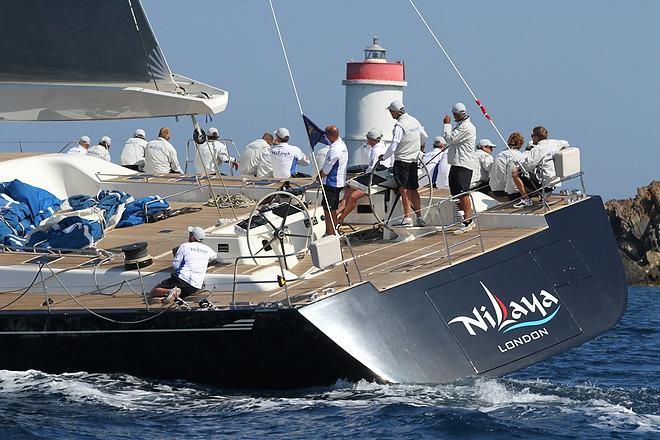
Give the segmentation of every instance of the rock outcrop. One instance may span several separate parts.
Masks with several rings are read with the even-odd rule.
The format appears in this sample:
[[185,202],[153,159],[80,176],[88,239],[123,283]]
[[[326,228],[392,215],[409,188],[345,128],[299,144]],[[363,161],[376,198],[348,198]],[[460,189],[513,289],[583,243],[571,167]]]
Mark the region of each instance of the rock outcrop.
[[660,181],[654,181],[649,185],[638,189],[635,199],[615,200],[610,200],[605,205],[608,216],[619,245],[619,249],[629,284],[649,284],[660,285]]

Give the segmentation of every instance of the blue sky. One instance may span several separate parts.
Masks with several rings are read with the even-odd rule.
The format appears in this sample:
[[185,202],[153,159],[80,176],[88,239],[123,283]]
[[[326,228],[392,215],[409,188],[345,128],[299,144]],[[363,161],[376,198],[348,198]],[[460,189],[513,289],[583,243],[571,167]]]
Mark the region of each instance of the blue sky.
[[[588,192],[600,194],[606,199],[634,195],[636,188],[660,177],[660,142],[654,136],[660,98],[660,59],[658,55],[660,2],[637,0],[470,1],[458,2],[416,0],[418,6],[506,137],[511,131],[521,131],[527,138],[534,125],[545,125],[553,138],[562,138],[582,147],[582,161]],[[480,137],[487,137],[501,144],[406,0],[366,0],[354,1],[274,0],[305,112],[320,125],[335,123],[344,127],[344,78],[346,60],[363,58],[363,49],[376,34],[392,60],[404,60],[408,84],[403,97],[408,111],[420,119],[431,136],[441,133],[442,117],[456,100],[467,103]],[[172,70],[230,91],[228,110],[215,116],[212,124],[242,147],[265,131],[284,125],[292,130],[292,142],[306,148],[305,135],[278,42],[267,1],[173,0],[142,0]],[[68,123],[4,123],[0,125],[0,151],[16,151],[16,140],[38,142],[24,146],[27,151],[53,151],[55,144],[87,134],[96,139],[107,134],[113,138],[113,158],[118,158],[122,141],[140,126],[153,135],[159,126],[168,125],[174,130],[173,140],[182,157],[184,143],[191,133],[189,118]]]

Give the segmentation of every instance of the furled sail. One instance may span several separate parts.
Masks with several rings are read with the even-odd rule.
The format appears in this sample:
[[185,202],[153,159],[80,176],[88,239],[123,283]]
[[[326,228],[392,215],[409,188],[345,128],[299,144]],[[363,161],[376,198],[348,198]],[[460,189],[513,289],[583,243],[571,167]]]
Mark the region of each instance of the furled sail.
[[224,110],[227,100],[227,93],[190,79],[172,74],[139,0],[5,0],[0,18],[0,33],[3,42],[0,46],[0,120],[56,120],[107,119],[214,113]]

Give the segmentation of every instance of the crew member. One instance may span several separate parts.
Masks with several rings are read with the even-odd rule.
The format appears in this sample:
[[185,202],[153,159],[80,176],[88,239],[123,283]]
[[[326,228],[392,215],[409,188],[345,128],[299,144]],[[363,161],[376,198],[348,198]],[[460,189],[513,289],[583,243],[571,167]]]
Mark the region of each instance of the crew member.
[[413,209],[417,217],[417,226],[424,226],[425,223],[421,216],[421,203],[418,191],[419,186],[418,175],[418,158],[425,142],[428,137],[423,127],[417,119],[407,114],[402,101],[395,100],[391,102],[387,109],[396,121],[393,131],[393,139],[386,153],[380,159],[385,160],[394,154],[394,164],[393,175],[401,195],[404,217],[395,226],[409,227],[413,225],[412,216]]
[[464,220],[461,226],[455,233],[461,234],[471,230],[475,227],[472,217],[472,207],[470,196],[466,194],[469,190],[475,159],[476,128],[469,119],[465,105],[457,102],[452,108],[452,112],[456,125],[452,130],[450,115],[445,115],[443,119],[444,125],[444,137],[448,144],[448,163],[450,164],[449,181],[450,192],[452,196],[463,194],[459,198],[458,204],[464,213]]
[[[422,162],[426,165],[433,188],[448,188],[448,178],[449,166],[447,160],[447,144],[445,140],[442,136],[435,136],[433,144],[433,149],[422,156]],[[428,182],[424,182],[424,184],[428,184]]]
[[[520,164],[527,173],[521,172],[520,167],[515,167],[512,172],[513,180],[521,194],[521,199],[518,203],[514,204],[514,208],[522,208],[532,206],[533,202],[528,195],[529,192],[539,190],[544,186],[550,188],[553,181],[556,177],[556,173],[553,158],[554,154],[569,146],[569,142],[565,140],[548,139],[548,130],[542,126],[533,127],[531,138],[533,148],[524,154]],[[538,168],[538,175],[536,172]]]
[[169,141],[171,133],[169,127],[164,127],[159,130],[159,138],[148,142],[145,148],[145,162],[144,171],[150,174],[183,173],[178,161],[177,153],[175,149]]
[[142,129],[136,129],[133,136],[126,141],[122,150],[120,160],[121,165],[135,171],[141,171],[144,169],[145,161],[145,151],[147,143],[145,139],[145,131]]
[[489,179],[489,175],[493,165],[494,160],[492,155],[493,151],[496,146],[488,139],[481,139],[477,144],[477,149],[475,152],[475,161],[472,180],[471,187],[481,192],[486,194],[490,192]]
[[[368,167],[363,175],[356,177],[362,183],[368,185],[369,179],[369,175],[372,171],[379,163],[378,161],[380,156],[386,154],[387,147],[382,140],[383,132],[377,129],[371,129],[366,135],[367,140],[365,144],[368,149],[367,162]],[[356,207],[359,199],[367,195],[365,192],[359,189],[350,186],[346,186],[343,199],[341,201],[337,210],[339,222],[343,222],[346,218]],[[394,158],[392,156],[381,162],[380,165],[388,168],[392,166]]]
[[202,243],[205,237],[205,231],[200,227],[191,225],[188,229],[188,241],[180,245],[176,251],[174,259],[172,264],[174,271],[169,278],[160,282],[151,292],[152,298],[161,298],[163,303],[168,303],[173,301],[180,297],[184,298],[199,291],[203,286],[207,268],[209,262],[217,259],[217,253],[208,246]]
[[230,163],[230,167],[239,168],[235,159],[229,155],[227,147],[224,143],[219,140],[219,132],[217,128],[211,127],[208,131],[206,143],[201,144],[197,146],[197,150],[195,156],[195,166],[197,173],[204,173],[205,171],[209,174],[217,174],[216,163],[220,167],[225,163]]
[[271,149],[271,160],[273,172],[273,177],[277,179],[286,179],[290,178],[296,174],[298,164],[307,165],[311,162],[298,146],[290,145],[288,142],[290,138],[288,129],[284,128],[280,128],[275,131],[275,136],[274,145]]
[[340,135],[339,129],[335,125],[331,125],[325,128],[325,135],[330,144],[322,169],[320,171],[325,196],[323,202],[326,230],[325,235],[335,235],[338,222],[337,217],[337,211],[340,197],[340,193],[345,184],[346,172],[346,168],[348,161],[348,150]]
[[261,139],[254,140],[246,146],[243,154],[239,160],[239,170],[241,175],[257,177],[273,177],[273,171],[271,161],[271,149],[274,139],[271,133],[265,132]]
[[508,195],[505,190],[507,186],[507,181],[511,182],[512,176],[510,163],[514,164],[522,159],[522,155],[519,151],[524,144],[525,140],[522,134],[518,132],[514,132],[509,137],[507,142],[508,148],[498,153],[495,157],[489,176],[489,185],[493,194],[499,197],[504,197]]
[[110,162],[111,162],[111,157],[109,151],[111,144],[111,138],[107,136],[104,136],[100,139],[99,144],[93,146],[88,149],[88,155],[94,157]]
[[82,136],[80,139],[78,144],[72,147],[68,150],[66,154],[83,155],[87,155],[91,140],[88,136]]

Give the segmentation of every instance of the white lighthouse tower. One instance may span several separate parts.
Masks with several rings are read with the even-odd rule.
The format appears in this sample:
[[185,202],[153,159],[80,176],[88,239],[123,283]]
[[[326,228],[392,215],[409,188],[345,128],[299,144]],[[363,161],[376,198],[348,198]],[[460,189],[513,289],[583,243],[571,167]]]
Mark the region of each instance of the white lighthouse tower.
[[399,61],[390,64],[386,58],[386,50],[379,45],[378,38],[374,36],[373,43],[365,49],[365,59],[360,62],[348,62],[346,77],[342,84],[346,86],[345,117],[345,127],[344,140],[349,150],[350,164],[365,164],[368,159],[361,154],[361,147],[366,141],[365,134],[371,129],[379,129],[384,133],[383,140],[387,142],[391,141],[394,122],[386,108],[394,100],[403,100],[403,89],[406,85],[404,64]]

